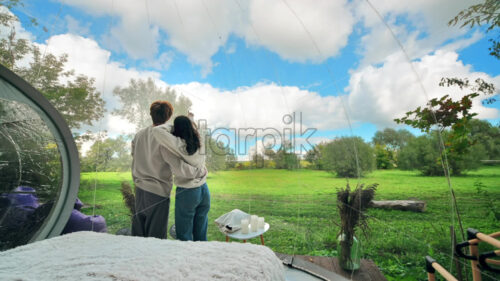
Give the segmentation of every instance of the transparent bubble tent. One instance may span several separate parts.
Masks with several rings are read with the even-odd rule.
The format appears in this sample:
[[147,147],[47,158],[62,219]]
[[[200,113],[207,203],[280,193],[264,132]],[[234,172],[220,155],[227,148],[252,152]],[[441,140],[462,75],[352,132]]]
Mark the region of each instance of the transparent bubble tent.
[[[128,0],[0,0],[0,280],[269,280],[273,281],[344,280],[437,280],[498,281],[500,277],[500,8],[499,0],[314,0]],[[196,221],[201,239],[177,235]],[[190,216],[203,210],[206,226]],[[190,205],[199,194],[204,207]],[[159,209],[162,215],[155,225],[150,220]],[[139,140],[146,134],[153,149]],[[161,237],[144,234],[155,228]],[[175,119],[189,129],[175,128]],[[194,154],[184,155],[189,145]],[[165,112],[155,115],[159,107]]]

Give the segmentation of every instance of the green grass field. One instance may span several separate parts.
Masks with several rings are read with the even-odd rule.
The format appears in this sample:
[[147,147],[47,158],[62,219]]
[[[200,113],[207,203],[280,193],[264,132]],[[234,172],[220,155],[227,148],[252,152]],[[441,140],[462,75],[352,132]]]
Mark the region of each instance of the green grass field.
[[[264,216],[271,226],[270,230],[265,235],[266,245],[280,253],[332,256],[336,255],[336,239],[339,221],[336,204],[336,189],[346,184],[346,179],[339,179],[326,172],[307,170],[288,171],[284,170],[245,170],[243,171],[224,171],[210,174],[208,183],[211,194],[211,210],[209,214],[209,240],[224,241],[225,237],[219,231],[213,222],[218,216],[237,208],[249,213]],[[430,254],[449,269],[451,252],[449,227],[452,223],[450,193],[445,177],[424,177],[415,172],[390,170],[388,171],[376,171],[361,179],[361,183],[379,183],[376,200],[416,198],[427,202],[427,210],[423,213],[417,213],[389,210],[369,209],[367,213],[371,218],[369,222],[370,230],[366,237],[359,235],[365,257],[374,260],[389,280],[425,280],[423,256]],[[462,177],[455,177],[451,179],[456,194],[464,228],[473,227],[487,233],[500,230],[500,222],[490,210],[492,204],[500,211],[500,167],[486,167]],[[115,233],[118,229],[130,226],[130,219],[119,192],[120,182],[125,180],[131,182],[131,173],[83,173],[79,197],[85,204],[92,205],[94,200],[94,184],[96,184],[95,201],[97,207],[94,212],[104,216],[108,224],[108,232]],[[169,226],[174,223],[174,200],[171,205]],[[483,192],[478,192],[476,187],[479,181],[482,185]],[[351,187],[357,183],[357,179],[350,179]],[[88,208],[85,212],[91,214],[93,208]],[[260,243],[256,238],[252,243]],[[461,237],[457,233],[459,242]]]

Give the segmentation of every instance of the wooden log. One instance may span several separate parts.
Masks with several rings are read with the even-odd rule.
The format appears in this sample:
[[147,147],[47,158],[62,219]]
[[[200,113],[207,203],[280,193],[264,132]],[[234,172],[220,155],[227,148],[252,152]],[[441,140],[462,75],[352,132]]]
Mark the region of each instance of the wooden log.
[[370,207],[377,208],[390,209],[407,211],[418,212],[424,212],[426,207],[426,203],[425,201],[413,200],[390,200],[378,201],[372,200],[374,201],[371,201]]

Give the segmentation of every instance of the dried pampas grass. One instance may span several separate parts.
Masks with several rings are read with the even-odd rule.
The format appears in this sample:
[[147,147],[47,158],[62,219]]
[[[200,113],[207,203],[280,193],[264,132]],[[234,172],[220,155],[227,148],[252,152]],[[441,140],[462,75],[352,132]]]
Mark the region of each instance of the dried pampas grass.
[[340,252],[341,257],[350,262],[351,256],[351,249],[353,242],[353,238],[355,234],[356,227],[359,227],[365,235],[368,229],[367,218],[368,218],[364,212],[374,197],[378,184],[373,184],[366,186],[363,184],[358,184],[354,190],[351,190],[349,183],[347,183],[346,187],[338,190],[337,195],[337,205],[339,212],[341,222],[339,235],[343,235],[344,239],[340,243],[341,247]]
[[130,211],[130,215],[132,216],[136,213],[135,204],[135,195],[130,184],[128,182],[124,181],[121,184],[121,188],[120,190],[122,194],[124,202],[126,206],[129,210]]

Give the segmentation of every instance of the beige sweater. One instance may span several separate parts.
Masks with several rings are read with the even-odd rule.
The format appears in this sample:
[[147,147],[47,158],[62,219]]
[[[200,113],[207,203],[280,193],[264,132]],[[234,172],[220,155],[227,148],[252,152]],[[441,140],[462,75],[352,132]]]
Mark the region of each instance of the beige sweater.
[[[173,182],[173,178],[172,174],[176,175],[180,179],[185,178],[202,180],[206,178],[206,171],[188,164],[160,144],[153,136],[153,127],[150,126],[139,131],[135,136],[132,142],[132,154],[133,158],[132,165],[132,174],[135,186],[144,190],[163,197],[169,197],[171,192]],[[178,184],[187,184],[191,182],[184,182],[181,180]]]
[[206,172],[203,177],[187,177],[186,173],[177,174],[174,170],[174,182],[176,186],[186,188],[193,188],[198,187],[206,183],[207,171],[205,164],[205,155],[200,152],[204,149],[198,149],[193,155],[189,155],[186,150],[186,144],[182,139],[171,134],[171,126],[164,124],[153,128],[153,136],[160,145],[168,150],[180,161],[195,167]]

